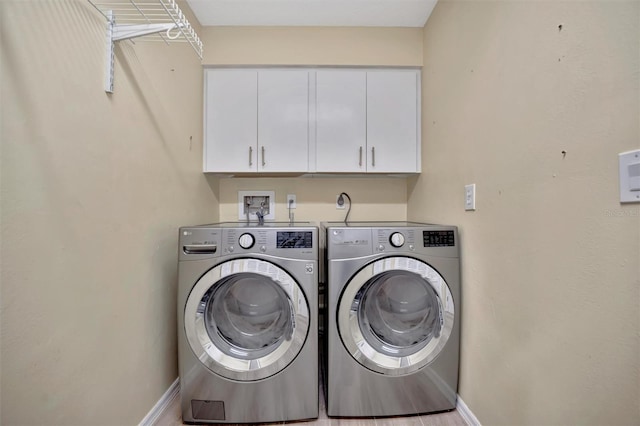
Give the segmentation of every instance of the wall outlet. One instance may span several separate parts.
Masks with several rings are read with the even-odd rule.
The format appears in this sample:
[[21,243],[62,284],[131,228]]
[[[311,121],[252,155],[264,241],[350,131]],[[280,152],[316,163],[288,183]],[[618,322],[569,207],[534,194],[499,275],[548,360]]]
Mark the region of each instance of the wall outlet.
[[470,185],[465,185],[465,210],[468,211],[474,211],[476,210],[475,197],[476,185],[474,184],[468,184]]
[[295,209],[297,207],[296,202],[296,195],[294,194],[287,194],[287,208]]
[[346,197],[343,196],[341,200],[340,197],[341,193],[336,196],[336,209],[344,209],[346,208],[346,204],[347,202]]

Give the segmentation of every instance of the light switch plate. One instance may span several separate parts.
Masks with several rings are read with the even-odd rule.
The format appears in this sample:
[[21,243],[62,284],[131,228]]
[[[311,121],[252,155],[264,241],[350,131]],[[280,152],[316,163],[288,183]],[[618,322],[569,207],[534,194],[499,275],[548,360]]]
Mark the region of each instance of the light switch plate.
[[475,201],[475,195],[476,185],[474,184],[468,184],[470,185],[465,185],[465,210],[468,211],[474,211],[476,210]]
[[620,203],[627,203],[640,202],[640,150],[635,150],[622,153],[619,154],[619,173],[620,195]]

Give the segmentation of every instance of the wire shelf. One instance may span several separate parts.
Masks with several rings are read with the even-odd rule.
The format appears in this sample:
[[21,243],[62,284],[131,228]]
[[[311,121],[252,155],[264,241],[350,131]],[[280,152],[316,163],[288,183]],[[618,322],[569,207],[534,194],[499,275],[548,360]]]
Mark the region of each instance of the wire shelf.
[[174,0],[88,0],[107,20],[107,38],[108,48],[107,55],[108,65],[105,91],[113,93],[113,43],[117,41],[136,38],[146,41],[161,41],[166,43],[175,42],[184,42],[189,43],[201,60],[203,56],[203,44],[195,31]]

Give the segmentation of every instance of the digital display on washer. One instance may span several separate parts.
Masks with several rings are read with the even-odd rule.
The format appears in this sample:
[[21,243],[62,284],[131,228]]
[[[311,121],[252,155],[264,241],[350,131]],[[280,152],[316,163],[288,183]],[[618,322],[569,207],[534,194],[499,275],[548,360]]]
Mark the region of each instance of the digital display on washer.
[[444,230],[440,231],[423,231],[423,243],[424,247],[434,247],[455,246],[455,239],[453,230]]
[[277,234],[276,248],[313,248],[313,233],[305,231],[278,231]]

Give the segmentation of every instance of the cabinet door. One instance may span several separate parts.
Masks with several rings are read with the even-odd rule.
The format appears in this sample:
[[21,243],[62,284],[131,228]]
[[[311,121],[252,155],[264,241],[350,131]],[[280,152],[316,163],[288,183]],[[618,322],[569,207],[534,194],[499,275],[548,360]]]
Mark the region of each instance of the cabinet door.
[[366,154],[366,139],[367,119],[366,112],[366,70],[318,70],[316,74],[316,171],[321,172],[365,172],[367,163]]
[[419,93],[419,72],[414,70],[376,70],[367,72],[367,142],[368,156],[367,171],[381,173],[414,173],[420,171],[420,142],[418,113],[420,100]]
[[204,172],[255,172],[257,168],[257,70],[244,70],[216,69],[206,71],[205,121],[204,166]]
[[258,76],[258,147],[259,151],[258,166],[258,172],[306,172],[308,168],[309,126],[309,70],[260,70]]

